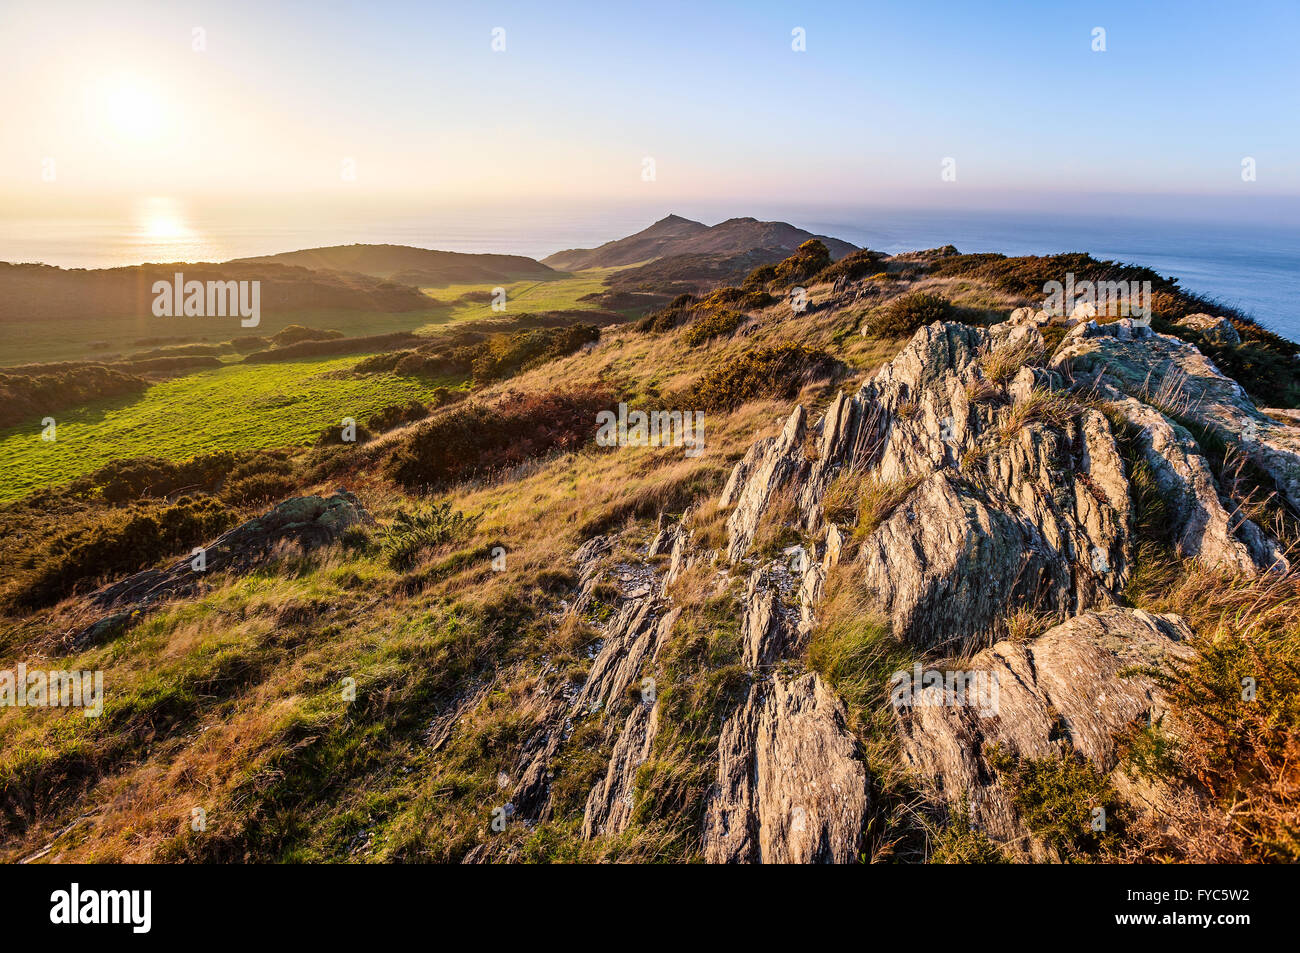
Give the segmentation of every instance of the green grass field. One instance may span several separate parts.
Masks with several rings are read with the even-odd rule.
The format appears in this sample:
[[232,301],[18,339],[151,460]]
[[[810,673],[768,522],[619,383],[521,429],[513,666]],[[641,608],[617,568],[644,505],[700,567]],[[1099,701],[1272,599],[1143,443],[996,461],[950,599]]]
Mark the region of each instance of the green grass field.
[[311,443],[323,428],[347,416],[361,422],[385,406],[413,399],[428,399],[436,386],[462,386],[458,379],[423,380],[378,374],[350,378],[326,376],[329,372],[354,366],[365,354],[280,364],[233,365],[207,370],[153,385],[140,396],[103,401],[56,416],[56,441],[42,441],[39,421],[0,432],[0,503],[17,499],[36,489],[61,483],[93,470],[114,459],[147,455],[178,460],[214,450],[301,446]]
[[[594,308],[592,302],[580,300],[583,296],[604,291],[604,279],[618,268],[602,268],[586,270],[558,280],[516,282],[500,286],[506,289],[506,310],[503,315],[534,313],[545,311]],[[470,302],[455,303],[457,298],[469,292],[493,290],[493,285],[473,284],[421,289],[427,294],[451,306],[448,312],[425,328],[446,322],[501,317],[502,313],[492,311],[490,303]]]
[[[234,353],[221,356],[227,366],[203,370],[153,385],[141,395],[107,400],[56,415],[57,441],[42,441],[39,420],[0,432],[0,503],[17,499],[36,489],[62,483],[119,458],[149,455],[175,460],[217,450],[302,446],[312,441],[323,428],[347,415],[361,422],[386,405],[428,397],[436,386],[461,386],[458,380],[424,381],[387,375],[332,379],[328,372],[353,366],[364,354],[280,363],[242,364]],[[0,324],[0,354],[4,364],[100,358],[183,342],[219,343],[238,335],[270,336],[290,322],[339,331],[352,336],[411,330],[433,335],[447,323],[503,316],[485,303],[450,303],[470,291],[491,291],[491,285],[459,285],[427,290],[438,299],[427,312],[396,313],[314,312],[264,318],[257,329],[240,329],[237,321],[201,323],[208,319],[130,319],[60,322],[39,328]],[[527,281],[508,284],[506,315],[591,308],[581,297],[604,289],[603,280],[614,269],[596,269],[554,281]]]

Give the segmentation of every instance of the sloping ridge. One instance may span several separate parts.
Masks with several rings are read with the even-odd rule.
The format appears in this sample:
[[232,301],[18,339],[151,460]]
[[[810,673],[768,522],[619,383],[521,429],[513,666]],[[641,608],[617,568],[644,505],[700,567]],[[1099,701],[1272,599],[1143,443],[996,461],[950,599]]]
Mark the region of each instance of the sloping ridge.
[[299,266],[314,270],[345,271],[394,280],[400,283],[429,285],[550,278],[559,277],[555,270],[531,258],[517,255],[460,253],[389,244],[353,244],[304,249],[272,255],[237,259],[229,263],[272,263]]

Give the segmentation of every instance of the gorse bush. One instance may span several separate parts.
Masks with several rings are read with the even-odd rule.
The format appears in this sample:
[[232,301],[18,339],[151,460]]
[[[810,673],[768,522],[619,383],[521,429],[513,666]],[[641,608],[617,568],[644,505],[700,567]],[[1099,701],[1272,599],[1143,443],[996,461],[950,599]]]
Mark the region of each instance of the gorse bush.
[[871,276],[885,271],[884,254],[868,249],[861,249],[847,255],[822,269],[814,278],[815,282],[832,282],[841,278],[853,280]]
[[679,295],[663,308],[650,312],[638,324],[638,330],[654,333],[661,333],[677,327],[688,319],[692,306],[697,300],[694,295],[688,293]]
[[327,330],[317,329],[295,324],[291,324],[285,327],[270,338],[271,342],[277,346],[285,346],[306,341],[331,340],[343,338],[343,332],[336,330]]
[[867,331],[879,336],[898,336],[911,335],[921,328],[934,322],[951,319],[953,311],[951,303],[941,296],[925,292],[910,292],[890,301],[869,317],[866,322]]
[[150,498],[166,497],[179,493],[213,492],[251,476],[265,473],[287,476],[294,471],[284,451],[219,451],[180,461],[171,461],[155,457],[135,457],[115,460],[70,484],[64,492],[65,496],[76,498],[101,498],[104,503],[119,504]]
[[410,569],[422,553],[428,552],[444,544],[461,540],[471,532],[477,520],[452,509],[451,501],[444,501],[413,513],[401,512],[383,535],[381,549],[389,565],[396,570],[403,571]]
[[50,414],[100,399],[143,392],[150,383],[138,376],[98,365],[88,364],[65,372],[32,376],[0,373],[0,427],[12,426],[28,420],[37,421]]
[[829,378],[839,369],[838,363],[828,355],[803,345],[785,344],[754,349],[709,370],[690,385],[683,398],[688,407],[710,411],[733,410],[748,401],[761,397],[793,397],[804,384],[818,378]]
[[[351,425],[351,433],[347,425],[341,423],[328,426],[319,434],[313,446],[318,447],[358,444],[364,443],[370,440],[372,435],[368,429],[361,423],[355,423]],[[349,436],[353,439],[344,439]]]
[[686,330],[681,339],[689,346],[694,347],[705,343],[713,338],[732,334],[743,320],[743,315],[733,310],[721,309],[703,311]]
[[229,480],[223,488],[220,498],[232,504],[243,506],[277,501],[293,494],[297,488],[295,481],[286,475],[278,473],[255,473],[241,478]]
[[478,334],[465,343],[448,343],[437,349],[418,348],[397,350],[374,355],[359,362],[353,369],[359,373],[391,372],[401,376],[441,377],[471,375],[478,385],[504,379],[550,360],[570,354],[599,339],[600,331],[593,325],[576,324],[560,327],[535,327],[488,335]]
[[744,318],[746,312],[767,307],[775,300],[770,294],[758,288],[723,287],[701,298],[688,294],[680,295],[663,308],[649,314],[638,323],[639,330],[655,333],[666,332],[693,320],[692,329],[686,333],[687,343],[693,347],[715,336],[731,333]]
[[1185,660],[1172,660],[1160,675],[1172,714],[1181,727],[1175,758],[1179,768],[1170,780],[1181,785],[1195,781],[1231,819],[1228,860],[1296,863],[1300,858],[1300,575],[1293,572],[1241,577],[1187,563],[1180,579],[1163,593],[1143,600],[1144,609],[1180,613],[1195,631],[1194,654]]
[[[1016,758],[998,749],[991,749],[987,754],[991,765],[1000,772],[999,782],[1007,789],[1024,825],[1036,839],[1063,861],[1085,860],[1119,853],[1133,813],[1109,781],[1086,759],[1073,751],[1063,752],[1036,759]],[[1105,825],[1100,831],[1093,822],[1097,809],[1104,811]]]
[[795,254],[785,259],[774,267],[774,277],[776,281],[787,286],[806,281],[816,275],[831,264],[831,255],[825,245],[817,239],[809,239],[801,244]]
[[479,347],[471,365],[475,383],[484,383],[512,376],[525,369],[558,357],[573,353],[585,345],[599,340],[600,330],[592,325],[578,324],[569,327],[528,329],[494,336]]

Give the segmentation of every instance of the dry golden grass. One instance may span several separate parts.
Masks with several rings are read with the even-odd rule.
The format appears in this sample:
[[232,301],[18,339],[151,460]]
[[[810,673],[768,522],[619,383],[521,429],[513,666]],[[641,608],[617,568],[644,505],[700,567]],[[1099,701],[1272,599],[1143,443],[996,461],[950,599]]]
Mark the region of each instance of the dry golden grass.
[[999,386],[1005,386],[1023,367],[1041,362],[1045,356],[1045,350],[1042,344],[1032,336],[1028,336],[1013,345],[994,345],[987,347],[979,357],[978,364],[985,379]]

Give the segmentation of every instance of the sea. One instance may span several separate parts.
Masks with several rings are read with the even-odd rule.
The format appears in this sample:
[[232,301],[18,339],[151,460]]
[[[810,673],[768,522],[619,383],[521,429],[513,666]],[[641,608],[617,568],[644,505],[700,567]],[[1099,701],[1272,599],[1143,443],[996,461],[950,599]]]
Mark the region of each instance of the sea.
[[172,198],[137,199],[121,211],[96,217],[63,214],[50,216],[0,214],[0,261],[45,263],[64,267],[99,268],[154,262],[219,261],[318,246],[355,243],[392,243],[463,252],[517,254],[540,258],[562,249],[594,246],[638,231],[671,212],[711,224],[738,215],[786,221],[803,228],[889,253],[951,245],[963,252],[999,252],[1010,255],[1087,252],[1098,258],[1147,266],[1190,290],[1237,309],[1292,340],[1300,340],[1300,222],[1208,220],[1179,216],[1070,213],[985,209],[903,208],[751,203],[683,202],[667,207],[648,204],[454,207],[356,206],[330,215],[309,207],[198,210]]

